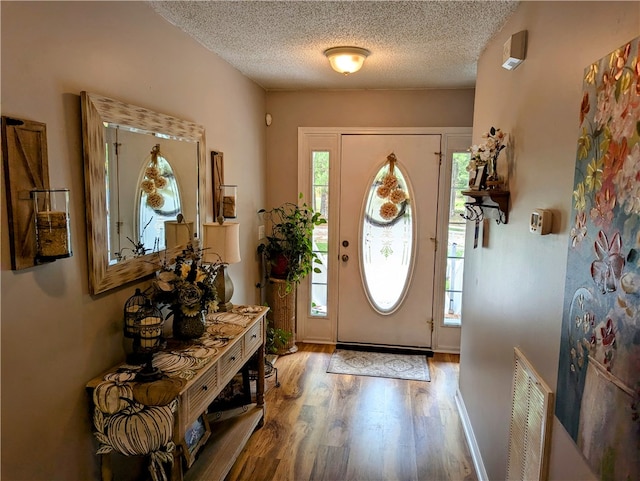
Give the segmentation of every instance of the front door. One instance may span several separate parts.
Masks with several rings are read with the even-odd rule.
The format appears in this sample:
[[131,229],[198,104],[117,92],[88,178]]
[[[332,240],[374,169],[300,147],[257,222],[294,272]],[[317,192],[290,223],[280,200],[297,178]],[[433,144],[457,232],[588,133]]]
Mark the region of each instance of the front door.
[[337,341],[343,343],[429,348],[432,341],[433,297],[440,155],[440,135],[380,135],[342,135],[342,148],[340,178],[339,245]]

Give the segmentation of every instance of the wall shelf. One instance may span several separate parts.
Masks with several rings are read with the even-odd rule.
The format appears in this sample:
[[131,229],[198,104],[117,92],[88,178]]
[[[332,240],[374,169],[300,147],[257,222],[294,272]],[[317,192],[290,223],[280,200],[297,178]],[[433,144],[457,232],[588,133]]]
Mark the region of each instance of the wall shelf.
[[462,191],[462,194],[472,198],[472,201],[465,202],[465,213],[461,216],[467,220],[482,221],[485,216],[485,209],[493,209],[497,210],[498,214],[496,221],[497,224],[504,224],[508,223],[508,216],[510,193],[509,191],[497,189],[489,190],[470,190]]

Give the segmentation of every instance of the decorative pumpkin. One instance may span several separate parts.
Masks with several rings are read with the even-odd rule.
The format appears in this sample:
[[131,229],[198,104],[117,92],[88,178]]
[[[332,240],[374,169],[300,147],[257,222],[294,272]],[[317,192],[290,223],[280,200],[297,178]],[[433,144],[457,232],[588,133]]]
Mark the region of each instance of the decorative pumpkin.
[[153,365],[164,373],[166,374],[175,373],[194,368],[197,362],[198,361],[191,356],[184,355],[174,352],[164,352],[164,351],[156,354],[153,359]]
[[108,380],[101,383],[93,390],[93,402],[101,411],[107,414],[114,414],[126,408],[129,404],[126,399],[131,399],[133,395],[132,387],[128,384],[117,381]]
[[149,406],[163,406],[168,405],[171,401],[177,397],[185,382],[184,380],[177,378],[166,378],[155,381],[144,383],[137,383],[133,388],[133,399],[142,404]]
[[106,430],[108,439],[112,447],[118,452],[125,455],[145,455],[159,450],[171,442],[174,420],[172,406],[145,406],[129,401],[130,406],[109,417],[106,423]]
[[139,367],[135,371],[129,370],[118,371],[113,373],[106,374],[104,377],[104,381],[112,381],[122,383],[129,381],[133,381],[135,379],[137,371]]

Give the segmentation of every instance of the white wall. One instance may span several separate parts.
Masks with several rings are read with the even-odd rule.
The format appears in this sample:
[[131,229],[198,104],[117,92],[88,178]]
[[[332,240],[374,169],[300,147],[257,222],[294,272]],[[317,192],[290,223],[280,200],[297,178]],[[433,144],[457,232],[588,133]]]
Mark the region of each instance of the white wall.
[[[576,149],[584,68],[640,34],[640,2],[530,2],[522,4],[500,33],[490,42],[479,60],[474,117],[474,144],[492,125],[510,133],[512,143],[506,152],[510,162],[499,165],[500,172],[510,178],[511,206],[508,225],[491,224],[488,233],[488,247],[472,249],[472,228],[468,226],[465,265],[460,387],[489,479],[504,479],[506,471],[514,346],[519,346],[552,389],[556,388],[564,287]],[[559,421],[554,420],[549,480],[584,481],[594,477]],[[527,59],[514,71],[502,70],[502,47],[508,37],[521,30],[528,30]],[[538,207],[554,210],[553,234],[535,237],[528,232],[529,212]]]
[[84,89],[204,125],[206,132],[207,154],[214,149],[225,153],[225,181],[239,185],[239,212],[242,263],[230,267],[235,286],[234,302],[255,303],[257,294],[254,286],[259,278],[255,254],[257,239],[257,210],[265,204],[265,91],[154,13],[145,2],[1,2],[1,46],[2,114],[42,122],[47,124],[49,168],[52,187],[70,187],[73,257],[17,272],[11,272],[6,197],[2,192],[1,277],[2,480],[87,480],[100,478],[84,383],[123,358],[122,307],[138,283],[93,297],[88,294],[88,280],[80,103],[79,94]]

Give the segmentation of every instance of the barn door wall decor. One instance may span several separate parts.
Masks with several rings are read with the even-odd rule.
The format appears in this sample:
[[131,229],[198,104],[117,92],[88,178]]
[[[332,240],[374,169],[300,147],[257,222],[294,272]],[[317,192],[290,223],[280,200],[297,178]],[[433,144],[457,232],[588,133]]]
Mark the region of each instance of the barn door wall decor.
[[11,263],[13,270],[20,270],[36,265],[36,240],[33,201],[31,197],[31,191],[49,189],[49,175],[47,151],[46,124],[32,121],[2,116],[2,150],[7,198],[9,235],[10,239]]

